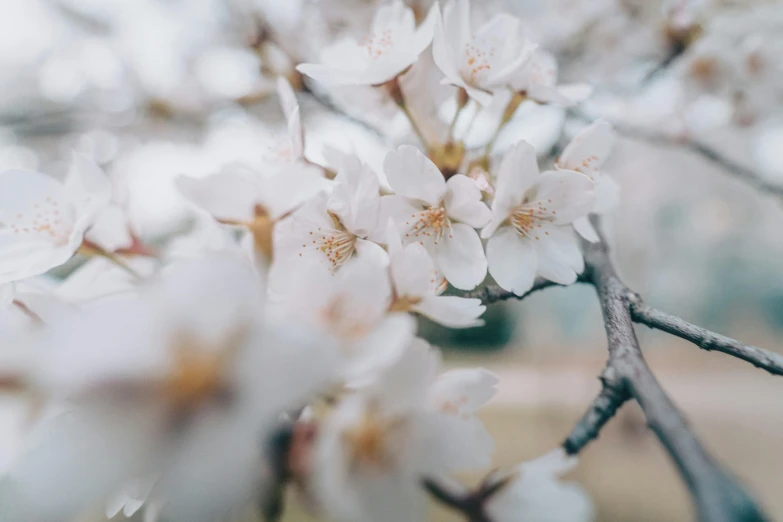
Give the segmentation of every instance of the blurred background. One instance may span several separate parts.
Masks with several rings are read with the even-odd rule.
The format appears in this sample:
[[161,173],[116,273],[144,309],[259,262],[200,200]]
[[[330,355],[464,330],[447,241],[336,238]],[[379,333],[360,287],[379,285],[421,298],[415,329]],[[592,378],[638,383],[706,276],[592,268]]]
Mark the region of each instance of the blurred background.
[[[562,82],[588,82],[596,88],[591,99],[572,110],[523,105],[497,141],[496,152],[523,137],[538,147],[542,166],[550,162],[585,121],[600,116],[620,125],[620,138],[605,170],[623,187],[622,203],[605,223],[621,277],[652,305],[718,332],[783,353],[783,197],[750,187],[725,168],[695,152],[689,143],[701,143],[774,185],[783,183],[783,4],[773,1],[535,0],[473,2],[475,24],[502,10],[520,16],[534,40],[557,57]],[[383,105],[369,88],[325,89],[307,82],[293,69],[297,63],[318,61],[319,50],[340,35],[361,35],[379,2],[367,0],[1,0],[0,5],[0,169],[23,168],[64,176],[72,149],[92,156],[117,182],[116,202],[128,208],[135,233],[152,242],[201,223],[171,185],[176,175],[204,176],[234,162],[262,171],[285,124],[274,91],[275,77],[286,76],[300,93],[308,157],[322,161],[324,144],[355,152],[379,170],[386,149],[413,138],[404,118]],[[487,313],[487,327],[465,331],[447,331],[422,323],[422,332],[447,351],[448,364],[480,364],[501,376],[500,392],[485,415],[498,444],[497,466],[509,466],[555,447],[565,436],[599,388],[597,377],[605,362],[605,337],[592,288],[549,289],[517,303],[494,304]],[[639,326],[638,333],[650,365],[708,447],[753,490],[774,518],[783,516],[783,381],[726,356],[703,352],[683,341]],[[627,405],[586,452],[575,476],[595,498],[598,521],[688,520],[691,516],[686,490],[635,405]],[[470,145],[483,145],[494,129],[480,117],[464,139]],[[453,93],[437,91],[435,116],[449,120]],[[430,2],[412,0],[417,13],[425,14]],[[289,519],[307,518],[294,507]]]

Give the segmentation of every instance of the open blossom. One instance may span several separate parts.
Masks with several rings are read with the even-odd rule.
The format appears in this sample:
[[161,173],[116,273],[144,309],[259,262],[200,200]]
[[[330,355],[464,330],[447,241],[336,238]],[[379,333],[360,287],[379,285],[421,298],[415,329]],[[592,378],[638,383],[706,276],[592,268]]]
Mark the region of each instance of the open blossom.
[[446,77],[443,81],[465,89],[469,96],[484,106],[490,105],[494,91],[508,88],[512,79],[526,66],[533,55],[536,46],[527,41],[523,34],[520,20],[508,14],[497,14],[477,31],[473,31],[471,27],[469,0],[452,0],[444,7],[442,21],[436,28],[433,43],[433,55],[436,63]]
[[474,229],[486,225],[490,218],[490,211],[481,199],[481,192],[475,181],[461,174],[451,176],[447,182],[436,165],[414,146],[402,145],[395,151],[390,151],[384,162],[384,170],[390,185],[397,194],[382,197],[384,217],[393,219],[405,243],[416,242],[421,243],[432,256],[438,269],[452,285],[460,289],[473,289],[486,277],[487,264],[480,238]]
[[322,64],[302,64],[297,67],[298,71],[322,83],[332,85],[379,85],[391,80],[414,63],[431,42],[438,15],[437,3],[433,5],[423,23],[417,29],[413,11],[399,0],[380,7],[374,16],[370,32],[360,41],[347,37],[324,49],[321,55]]
[[487,253],[490,274],[502,288],[520,295],[530,289],[537,275],[561,284],[571,284],[584,268],[584,261],[571,225],[576,219],[586,216],[593,207],[595,199],[593,183],[587,176],[571,170],[550,171],[539,174],[535,150],[530,144],[521,140],[504,155],[497,177],[491,222],[482,230],[482,237],[488,238]]
[[394,291],[394,299],[391,305],[392,310],[407,311],[418,313],[444,326],[455,328],[464,328],[484,325],[479,318],[486,309],[479,299],[439,295],[448,287],[445,279],[438,273],[430,256],[422,245],[416,242],[403,246],[396,228],[393,228],[389,235],[390,272]]
[[426,512],[426,498],[421,485],[422,479],[448,473],[480,469],[488,464],[494,442],[474,414],[494,393],[496,378],[488,372],[477,370],[465,374],[436,376],[440,369],[440,356],[423,340],[415,339],[398,362],[372,383],[343,399],[325,421],[316,440],[314,488],[319,501],[331,516],[343,522],[377,521],[388,522],[423,520]]
[[495,522],[516,522],[522,520],[526,522],[589,522],[593,519],[591,503],[585,492],[578,485],[571,483],[564,483],[558,480],[559,476],[574,468],[577,463],[576,457],[568,457],[562,449],[558,449],[534,460],[522,463],[509,475],[499,475],[494,478],[499,481],[509,481],[497,493],[490,497],[485,507],[489,519]]
[[82,245],[85,233],[95,221],[96,217],[109,201],[111,188],[108,180],[100,168],[83,156],[74,154],[72,167],[63,183],[45,174],[19,170],[10,170],[0,174],[0,277],[0,284],[23,279],[41,274],[68,261]]
[[9,473],[27,520],[73,520],[87,507],[99,505],[140,477],[158,476],[151,495],[164,501],[163,519],[212,522],[250,503],[261,486],[263,463],[258,441],[277,425],[280,414],[305,405],[333,374],[331,353],[316,349],[316,341],[302,325],[271,324],[264,315],[262,283],[248,264],[233,256],[218,255],[173,266],[159,282],[146,289],[140,298],[112,301],[46,331],[41,340],[41,357],[29,377],[40,391],[77,407],[70,413],[51,419]]
[[[346,155],[341,158],[341,164],[330,193],[323,192],[306,203],[278,228],[275,237],[275,248],[279,255],[277,260],[287,263],[309,263],[327,266],[331,271],[336,271],[357,257],[368,255],[383,258],[387,257],[381,247],[369,240],[377,232],[380,208],[379,180],[375,173],[355,156]],[[281,267],[289,272],[291,267]]]
[[[619,202],[620,188],[614,179],[601,171],[602,167],[611,152],[615,139],[615,134],[610,124],[599,120],[581,130],[566,147],[556,162],[555,167],[559,170],[566,170],[579,172],[587,176],[594,182],[595,202],[591,212],[597,214],[604,214],[615,208]],[[586,216],[574,220],[574,227],[584,238],[593,241],[598,241],[599,237]]]
[[536,50],[531,60],[515,74],[510,84],[512,90],[523,94],[528,98],[541,103],[550,103],[566,107],[574,105],[587,99],[592,93],[592,88],[586,84],[558,84],[558,67],[555,57],[546,51]]
[[395,363],[414,335],[416,325],[413,317],[402,311],[389,310],[392,303],[392,290],[388,275],[388,267],[384,261],[373,255],[358,258],[338,272],[333,273],[325,266],[309,266],[304,274],[297,272],[296,284],[286,293],[281,308],[285,317],[294,318],[312,326],[322,333],[322,342],[326,347],[335,346],[339,353],[341,362],[336,378],[352,383],[374,377],[377,372]]

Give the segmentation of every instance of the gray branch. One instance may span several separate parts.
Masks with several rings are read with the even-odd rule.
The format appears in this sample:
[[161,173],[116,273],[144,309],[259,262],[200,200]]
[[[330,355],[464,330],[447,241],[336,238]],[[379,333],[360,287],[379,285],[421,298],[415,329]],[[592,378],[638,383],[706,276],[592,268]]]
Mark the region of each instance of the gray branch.
[[[687,422],[657,381],[644,359],[635,334],[631,312],[632,294],[615,273],[605,242],[586,244],[585,258],[589,277],[597,292],[603,314],[608,343],[609,359],[603,376],[604,388],[610,392],[602,392],[605,403],[613,392],[621,395],[623,388],[638,402],[646,417],[649,426],[666,449],[690,490],[699,520],[705,522],[763,521],[767,519],[753,499],[728,471],[723,469],[705,449],[689,427]],[[620,399],[616,399],[602,410],[591,408],[576,428],[584,431],[584,425],[593,426],[596,433],[613,412],[612,407]]]
[[713,332],[701,327],[692,324],[680,318],[648,306],[638,296],[634,295],[629,298],[631,315],[634,321],[676,336],[691,342],[704,350],[721,352],[743,360],[774,375],[783,375],[783,357],[779,354],[751,345],[747,345],[736,340]]

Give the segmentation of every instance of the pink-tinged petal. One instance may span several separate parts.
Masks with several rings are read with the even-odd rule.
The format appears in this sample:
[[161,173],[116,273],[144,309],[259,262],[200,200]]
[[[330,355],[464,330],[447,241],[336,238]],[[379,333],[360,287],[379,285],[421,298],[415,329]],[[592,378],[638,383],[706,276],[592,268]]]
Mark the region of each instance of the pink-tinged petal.
[[620,199],[621,189],[617,182],[610,176],[602,173],[595,181],[595,186],[596,200],[592,211],[597,214],[604,214],[613,209],[619,204]]
[[435,164],[424,155],[418,148],[408,145],[402,145],[395,151],[389,151],[384,161],[384,170],[390,185],[397,195],[400,195],[423,202],[431,206],[439,205],[446,192],[446,183],[442,174]]
[[417,243],[411,243],[392,257],[390,266],[392,279],[398,297],[420,298],[430,293],[432,279],[437,275],[433,261],[425,248]]
[[530,241],[523,238],[511,227],[503,227],[487,242],[487,256],[489,272],[501,288],[521,296],[531,288],[534,282],[538,266],[538,256]]
[[561,171],[547,171],[540,175],[535,197],[540,206],[539,214],[548,218],[555,224],[570,224],[577,218],[586,216],[593,208],[595,201],[594,183],[586,176],[577,172],[563,170]]
[[518,207],[523,203],[527,190],[538,180],[539,176],[535,147],[524,141],[520,141],[512,147],[505,153],[498,171],[494,198],[492,204],[492,210],[493,218],[503,221]]
[[441,325],[452,328],[469,328],[483,325],[484,321],[479,318],[486,309],[479,299],[471,299],[454,296],[426,296],[410,309]]
[[487,262],[481,241],[476,231],[469,226],[461,223],[452,223],[450,234],[448,230],[435,246],[434,256],[438,269],[451,284],[458,289],[467,290],[473,289],[485,278],[487,270]]
[[596,244],[600,239],[595,229],[590,222],[589,217],[583,217],[575,220],[573,223],[574,228],[578,234],[586,240]]
[[491,211],[482,200],[482,194],[475,181],[461,174],[458,174],[451,177],[447,182],[447,191],[444,204],[449,217],[466,224],[474,228],[480,228],[487,225],[491,217]]
[[557,167],[579,172],[594,178],[611,152],[616,136],[614,131],[609,123],[602,120],[598,120],[580,131],[565,148],[557,161]]
[[254,215],[254,207],[258,202],[257,189],[248,176],[238,172],[224,172],[202,178],[194,178],[186,176],[178,176],[174,182],[182,194],[197,207],[219,220],[240,221],[251,221]]
[[538,240],[532,242],[538,256],[538,275],[544,278],[559,284],[567,285],[575,282],[578,274],[584,270],[584,262],[582,253],[579,248],[577,240],[571,227],[546,226],[548,234],[540,235]]
[[446,413],[461,415],[473,415],[495,395],[499,379],[495,374],[482,368],[450,370],[440,375],[430,388],[428,402],[431,406]]

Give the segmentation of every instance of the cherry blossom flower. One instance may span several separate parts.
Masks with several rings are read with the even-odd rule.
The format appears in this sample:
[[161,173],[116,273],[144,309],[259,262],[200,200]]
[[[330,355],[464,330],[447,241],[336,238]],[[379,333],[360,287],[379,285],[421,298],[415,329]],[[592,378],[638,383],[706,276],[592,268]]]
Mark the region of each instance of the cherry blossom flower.
[[41,341],[41,357],[29,377],[38,389],[54,397],[69,400],[77,409],[51,420],[10,472],[28,520],[69,520],[91,505],[104,502],[135,478],[158,475],[152,495],[164,500],[162,517],[169,520],[214,521],[249,503],[261,487],[263,463],[257,440],[276,427],[280,414],[302,406],[334,375],[332,352],[319,349],[304,325],[271,324],[264,315],[262,283],[249,264],[227,254],[176,264],[139,298],[109,302],[46,332]]
[[577,463],[576,457],[568,457],[562,449],[558,449],[534,460],[520,464],[512,473],[505,476],[498,475],[495,480],[508,482],[497,493],[491,496],[485,507],[489,519],[495,522],[514,522],[520,520],[528,522],[589,522],[593,518],[591,502],[586,494],[577,484],[558,482],[558,476],[574,468]]
[[17,170],[6,171],[0,174],[0,222],[3,226],[0,230],[0,284],[23,279],[41,274],[68,261],[82,245],[85,233],[94,222],[100,211],[108,205],[111,189],[107,178],[99,168],[86,158],[78,154],[74,154],[72,167],[63,183],[41,173]]
[[388,274],[388,267],[379,257],[365,256],[357,259],[334,274],[325,266],[304,266],[304,273],[296,272],[296,284],[286,293],[280,309],[284,317],[293,318],[313,326],[323,333],[322,338],[327,345],[336,347],[341,357],[341,363],[336,379],[346,381],[350,384],[373,378],[377,373],[395,363],[413,337],[415,330],[415,321],[407,312],[390,310],[392,302],[392,290]]
[[499,169],[492,208],[492,220],[482,231],[482,238],[488,238],[487,253],[490,274],[501,287],[518,295],[524,294],[532,285],[537,275],[561,284],[572,284],[584,267],[584,261],[571,225],[576,219],[586,216],[593,207],[595,198],[592,180],[577,172],[564,170],[539,173],[534,148],[522,140],[506,152]]
[[342,158],[331,193],[323,192],[306,203],[278,228],[275,238],[275,248],[279,255],[278,259],[285,263],[322,264],[334,272],[358,257],[366,255],[383,258],[387,257],[381,247],[369,240],[377,232],[380,208],[379,180],[375,173],[355,156],[345,154]]
[[420,242],[433,257],[437,268],[453,286],[462,289],[472,289],[480,283],[486,275],[487,263],[479,236],[474,229],[486,225],[490,218],[490,211],[481,198],[481,193],[475,181],[461,174],[451,176],[447,181],[435,165],[415,147],[403,144],[396,150],[388,153],[384,163],[384,170],[390,184],[396,194],[382,198],[384,216],[393,219],[405,242]]
[[[579,172],[586,175],[594,182],[595,202],[591,212],[597,214],[604,214],[615,208],[619,202],[620,188],[614,179],[602,172],[601,168],[609,155],[614,144],[615,134],[610,124],[599,120],[581,130],[566,147],[556,162],[555,167],[559,170],[566,170]],[[600,239],[586,216],[574,220],[574,227],[584,238],[594,242]]]
[[474,33],[471,28],[469,0],[452,0],[444,6],[442,22],[436,26],[433,44],[433,55],[436,63],[446,77],[442,82],[451,84],[465,89],[469,96],[484,106],[490,105],[494,91],[508,88],[512,79],[526,66],[533,56],[535,46],[524,37],[520,20],[508,14],[497,14]]
[[440,296],[447,286],[445,279],[438,273],[430,256],[420,243],[411,243],[403,247],[397,230],[392,226],[389,236],[390,270],[394,291],[394,298],[391,306],[391,310],[416,312],[444,326],[455,328],[464,328],[484,325],[483,320],[478,319],[486,309],[479,299],[472,299],[455,296]]
[[268,256],[272,252],[273,227],[278,220],[300,207],[310,198],[326,187],[328,182],[322,175],[322,171],[316,167],[299,162],[290,165],[281,171],[270,175],[255,173],[238,166],[231,167],[217,174],[202,178],[195,178],[180,176],[176,181],[179,190],[188,200],[223,224],[243,227],[252,233],[257,250]]
[[426,501],[421,484],[422,478],[446,473],[479,469],[488,464],[493,442],[481,423],[473,414],[494,393],[495,377],[486,372],[477,371],[469,376],[445,374],[441,381],[437,376],[440,366],[440,356],[423,340],[415,339],[398,362],[370,384],[342,400],[322,425],[316,444],[313,484],[320,503],[331,516],[344,522],[375,521],[424,520]]
[[296,67],[298,71],[322,83],[330,85],[379,85],[391,80],[414,63],[431,42],[438,15],[437,3],[433,5],[423,23],[417,29],[413,11],[399,0],[380,7],[374,15],[370,33],[360,41],[347,37],[324,49],[321,55],[322,64],[301,64]]
[[543,104],[550,103],[566,107],[572,106],[585,100],[592,94],[592,88],[586,84],[568,84],[558,85],[558,67],[555,57],[546,51],[536,50],[532,58],[525,67],[519,70],[510,83],[512,89],[516,92],[522,93],[528,98]]

